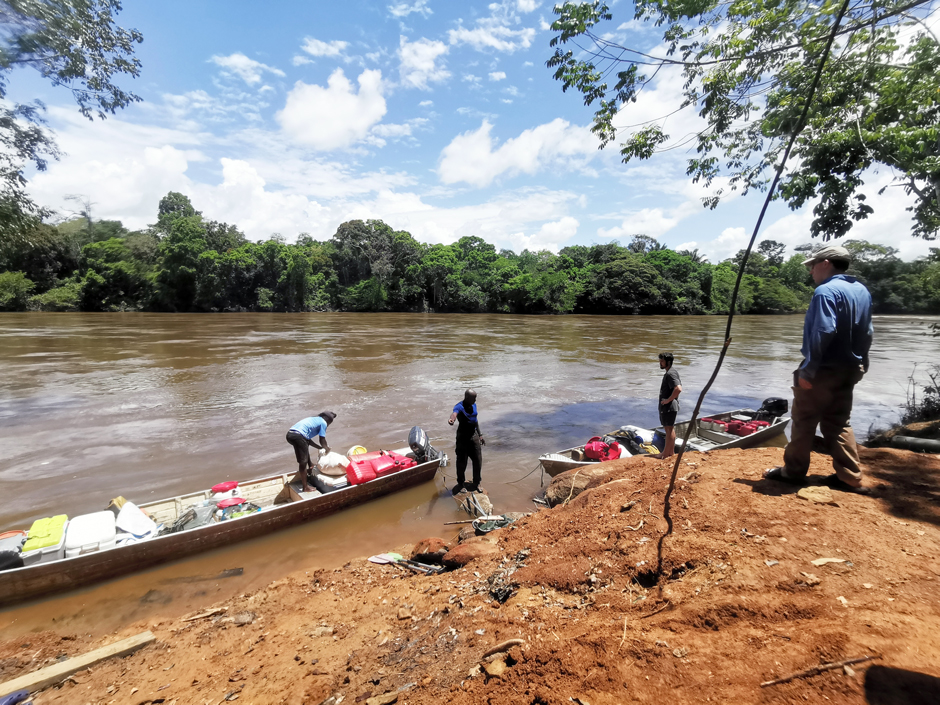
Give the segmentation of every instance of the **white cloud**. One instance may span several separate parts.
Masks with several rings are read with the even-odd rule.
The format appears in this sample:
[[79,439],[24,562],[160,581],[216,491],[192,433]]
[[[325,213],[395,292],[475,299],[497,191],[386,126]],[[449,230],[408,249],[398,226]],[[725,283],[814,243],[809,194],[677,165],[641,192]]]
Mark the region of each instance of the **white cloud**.
[[632,19],[617,26],[616,30],[619,32],[625,32],[627,31],[648,34],[652,33],[654,34],[658,32],[658,29],[653,24],[643,20]]
[[295,66],[299,66],[306,65],[314,63],[312,59],[299,55],[295,55],[292,59],[292,64]]
[[254,238],[264,238],[275,232],[286,234],[297,232],[318,223],[327,213],[327,208],[301,194],[282,191],[271,191],[266,189],[266,182],[250,164],[243,160],[221,158],[223,181],[217,186],[202,184],[193,189],[193,200],[208,218],[214,217],[237,224],[242,231]]
[[658,208],[644,208],[630,213],[628,217],[624,219],[621,225],[607,229],[602,228],[598,229],[598,236],[603,239],[616,240],[626,243],[635,234],[645,234],[651,237],[658,238],[673,229],[684,217],[677,209]]
[[[644,184],[635,194],[644,203],[653,200],[664,201],[670,196],[679,196],[678,205],[647,207],[628,211],[620,216],[621,224],[615,227],[598,229],[598,234],[601,238],[626,242],[635,234],[645,234],[656,238],[660,238],[688,218],[703,211],[702,198],[713,193],[719,188],[727,187],[728,178],[716,178],[710,187],[694,183],[688,178],[679,179],[668,169],[648,164],[631,169],[630,181]],[[725,196],[725,202],[731,202],[738,196],[735,192]]]
[[[875,196],[880,188],[890,182],[890,175],[867,173],[867,184],[863,190],[869,197],[868,203],[875,209],[875,213],[854,226],[845,239],[860,239],[897,248],[901,259],[910,260],[927,255],[932,242],[913,238],[909,234],[911,226],[910,213],[905,210],[913,200],[899,188],[889,189],[881,196]],[[755,192],[750,198],[751,207],[745,209],[740,201],[741,208],[727,208],[727,198],[719,207],[724,213],[722,220],[728,224],[717,237],[710,241],[697,236],[695,241],[677,245],[674,249],[699,249],[713,264],[732,257],[740,250],[746,247],[753,229],[755,214],[764,195]],[[756,244],[769,239],[786,245],[788,254],[793,254],[793,248],[804,243],[822,244],[822,240],[811,238],[810,231],[815,201],[797,212],[790,212],[781,204],[772,205],[766,222],[771,221],[757,236]],[[678,222],[701,209],[694,186],[687,185],[684,192],[690,199],[677,208],[664,214]],[[645,232],[652,235],[657,233],[635,229],[630,232]],[[771,220],[775,213],[783,213],[775,220]],[[629,216],[623,223],[632,222]]]
[[419,102],[419,106],[422,107],[430,107],[434,105],[433,101],[429,100],[426,100]]
[[347,147],[364,138],[385,114],[387,109],[384,94],[385,88],[380,70],[367,70],[362,72],[357,79],[359,86],[358,93],[341,69],[336,69],[329,78],[327,88],[298,81],[288,95],[285,107],[275,115],[284,132],[297,142],[321,150],[328,150]]
[[545,223],[541,226],[537,232],[531,235],[526,235],[521,232],[512,234],[508,236],[512,249],[518,253],[526,249],[533,251],[547,250],[557,253],[564,243],[578,232],[579,222],[571,216],[565,216],[559,220]]
[[619,110],[613,122],[619,132],[618,139],[625,139],[630,133],[652,124],[659,124],[670,138],[669,146],[675,144],[705,128],[705,121],[698,116],[694,107],[682,108],[684,79],[680,69],[673,67],[666,67],[658,72],[653,82],[640,91],[635,102],[628,103]]
[[181,120],[194,113],[199,114],[204,119],[218,118],[241,112],[241,106],[234,104],[227,104],[201,90],[179,94],[166,94],[162,96],[164,103],[160,106],[146,106],[165,112],[171,117],[177,120]]
[[451,75],[442,64],[437,63],[439,59],[448,53],[449,49],[443,42],[423,38],[413,42],[408,42],[405,36],[400,36],[400,45],[398,53],[400,61],[400,73],[401,83],[407,87],[416,88],[423,90],[429,90],[429,83],[436,83],[444,81]]
[[[496,199],[452,208],[437,208],[424,203],[417,194],[381,191],[373,201],[359,204],[347,218],[380,218],[410,232],[421,242],[448,244],[457,241],[460,237],[476,235],[495,245],[497,248],[522,245],[537,249],[551,249],[564,240],[577,221],[567,215],[568,204],[577,197],[569,192],[538,189],[516,192],[503,192]],[[534,231],[536,235],[527,237],[524,233]]]
[[387,6],[390,14],[396,17],[406,17],[413,13],[421,14],[425,19],[434,13],[428,5],[428,0],[416,0],[412,3],[402,2]]
[[381,124],[373,128],[372,132],[381,137],[399,137],[411,135],[412,127],[407,124]]
[[512,175],[522,173],[533,174],[555,161],[566,160],[575,164],[588,162],[596,153],[596,140],[588,129],[571,125],[562,119],[556,119],[551,122],[526,131],[494,149],[494,141],[491,135],[492,125],[488,120],[484,120],[479,129],[459,135],[442,151],[438,171],[441,180],[447,184],[463,182],[480,187],[485,186],[503,174]]
[[415,118],[403,124],[383,124],[377,125],[372,129],[372,133],[383,138],[400,138],[412,135],[415,129],[419,128],[429,121],[425,118]]
[[518,29],[512,28],[520,22],[516,12],[529,12],[538,7],[533,0],[505,0],[500,3],[489,4],[490,16],[477,19],[472,28],[465,27],[461,20],[457,28],[448,31],[450,45],[468,44],[478,51],[494,50],[509,53],[522,49],[529,49],[536,34],[536,29],[524,27]]
[[491,81],[497,81],[504,80],[507,76],[505,72],[500,71],[497,71],[489,73],[489,77]]
[[64,194],[86,194],[94,204],[93,216],[100,219],[120,219],[129,228],[141,228],[155,221],[157,202],[170,190],[189,192],[192,184],[187,173],[191,163],[207,161],[201,147],[211,138],[199,130],[179,130],[146,125],[136,125],[118,118],[90,123],[73,110],[51,106],[47,115],[56,133],[57,143],[64,153],[60,161],[50,163],[47,171],[36,174],[29,182],[29,193],[41,204],[67,212],[74,207],[64,201]]
[[[889,173],[875,174],[867,171],[865,175],[866,186],[861,189],[868,197],[867,203],[876,211],[866,219],[855,224],[843,239],[859,239],[896,248],[901,259],[909,260],[928,255],[930,246],[937,247],[936,241],[927,241],[910,236],[912,224],[911,213],[905,209],[913,204],[913,198],[904,193],[903,189],[897,186],[887,188],[883,195],[877,195],[878,191],[893,182]],[[815,199],[800,211],[795,213],[788,213],[765,228],[758,236],[757,242],[768,238],[783,243],[789,248],[809,242],[821,244],[821,238],[811,238],[812,209],[817,204]],[[838,244],[839,239],[830,242]]]
[[743,226],[724,228],[719,237],[707,243],[702,243],[701,249],[705,252],[711,262],[717,263],[732,257],[739,251],[747,246],[751,232]]
[[475,85],[479,85],[482,79],[480,77],[473,74],[464,74],[461,79],[463,82],[467,82]]
[[236,75],[250,85],[260,82],[264,72],[269,72],[282,77],[286,75],[283,71],[254,60],[241,53],[235,53],[228,56],[214,55],[209,61],[221,67],[225,73]]
[[306,37],[301,49],[309,55],[317,57],[338,57],[342,55],[349,43],[339,40],[326,42],[310,37]]
[[479,26],[473,29],[468,29],[462,26],[448,32],[449,40],[452,45],[468,44],[478,51],[483,51],[489,49],[508,53],[512,53],[520,49],[528,49],[531,45],[535,35],[535,29],[529,28],[524,28],[516,30],[506,26],[495,25],[487,26]]

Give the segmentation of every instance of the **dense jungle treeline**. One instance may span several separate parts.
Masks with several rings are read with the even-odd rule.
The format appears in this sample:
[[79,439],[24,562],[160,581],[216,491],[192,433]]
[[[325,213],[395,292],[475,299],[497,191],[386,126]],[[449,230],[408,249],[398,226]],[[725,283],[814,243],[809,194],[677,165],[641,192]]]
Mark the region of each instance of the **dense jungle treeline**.
[[[264,242],[249,242],[236,226],[204,219],[185,196],[171,191],[159,204],[157,222],[143,231],[128,232],[120,222],[79,217],[56,226],[42,225],[29,238],[0,245],[0,310],[209,312],[214,311],[399,311],[634,314],[726,314],[741,254],[722,263],[708,264],[695,252],[674,252],[646,235],[634,235],[630,243],[565,247],[559,253],[499,250],[479,237],[465,237],[450,245],[426,245],[378,220],[344,222],[330,240],[321,243],[302,233],[292,245],[276,234]],[[851,270],[871,288],[877,313],[940,313],[940,249],[932,247],[930,256],[909,263],[897,259],[895,249],[862,241],[846,241],[856,260]],[[805,310],[813,288],[801,254],[784,259],[785,246],[765,239],[749,259],[738,304],[739,313],[790,313]]]

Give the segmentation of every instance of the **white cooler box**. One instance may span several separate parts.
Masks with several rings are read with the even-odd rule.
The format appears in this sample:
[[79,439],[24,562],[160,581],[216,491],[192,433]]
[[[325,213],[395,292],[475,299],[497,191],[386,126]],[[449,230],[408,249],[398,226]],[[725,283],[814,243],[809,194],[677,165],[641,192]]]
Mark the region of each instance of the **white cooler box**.
[[65,557],[69,558],[114,547],[116,543],[116,525],[114,513],[108,510],[79,516],[71,519],[66,530],[65,547]]
[[330,476],[318,473],[313,476],[313,483],[317,490],[323,494],[350,486],[346,475],[339,477]]
[[45,518],[34,522],[28,533],[29,538],[23,546],[21,555],[25,566],[56,561],[65,557],[64,545],[65,537],[69,522],[66,515],[58,515],[53,517]]

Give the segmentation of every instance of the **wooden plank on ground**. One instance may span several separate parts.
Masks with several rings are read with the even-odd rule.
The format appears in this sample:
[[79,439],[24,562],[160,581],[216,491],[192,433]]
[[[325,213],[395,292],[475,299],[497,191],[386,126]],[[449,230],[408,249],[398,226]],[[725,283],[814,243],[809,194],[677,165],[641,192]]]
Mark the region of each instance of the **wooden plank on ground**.
[[120,656],[125,656],[155,641],[155,637],[149,630],[135,636],[124,639],[93,651],[44,668],[37,671],[0,684],[0,697],[22,690],[33,692],[57,683],[69,676],[107,659]]

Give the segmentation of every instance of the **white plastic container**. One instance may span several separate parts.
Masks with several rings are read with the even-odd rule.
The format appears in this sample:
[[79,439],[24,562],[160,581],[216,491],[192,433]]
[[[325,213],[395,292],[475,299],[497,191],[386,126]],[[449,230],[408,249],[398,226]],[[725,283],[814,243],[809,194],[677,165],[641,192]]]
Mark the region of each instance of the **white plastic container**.
[[79,516],[71,519],[66,531],[65,542],[65,557],[69,558],[114,547],[116,543],[116,530],[115,515],[108,510]]
[[326,493],[349,486],[347,476],[338,477],[334,477],[323,474],[317,474],[313,477],[314,485],[320,493]]
[[26,552],[21,553],[23,561],[25,567],[39,563],[47,563],[65,558],[65,544],[68,527],[70,522],[66,520],[61,536],[57,544]]

